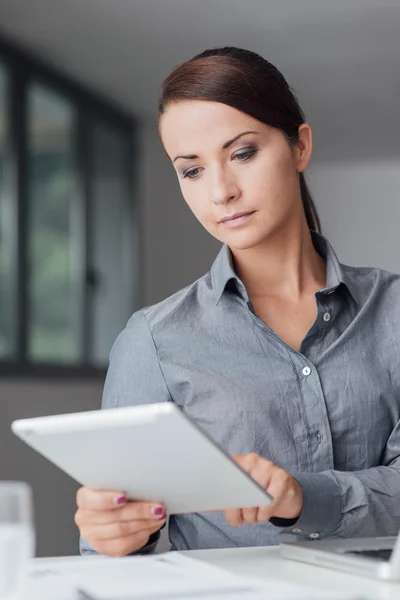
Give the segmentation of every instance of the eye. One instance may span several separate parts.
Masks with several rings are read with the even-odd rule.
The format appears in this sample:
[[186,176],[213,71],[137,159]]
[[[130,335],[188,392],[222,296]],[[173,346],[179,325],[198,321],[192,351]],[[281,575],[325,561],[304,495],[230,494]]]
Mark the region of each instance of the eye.
[[183,178],[194,179],[197,177],[200,171],[200,168],[192,168],[194,169],[189,169],[183,172]]
[[248,160],[252,157],[257,153],[257,149],[255,148],[249,148],[236,154],[232,157],[232,160],[236,160],[244,161]]

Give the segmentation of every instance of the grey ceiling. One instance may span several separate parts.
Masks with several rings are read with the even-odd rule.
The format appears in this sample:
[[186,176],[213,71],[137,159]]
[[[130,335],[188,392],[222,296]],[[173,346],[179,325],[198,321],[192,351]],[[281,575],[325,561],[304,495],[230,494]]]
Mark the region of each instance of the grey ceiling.
[[78,0],[0,0],[0,29],[42,58],[90,86],[142,118],[154,118],[159,84],[171,67],[207,47],[225,45],[243,46],[259,52],[280,68],[300,98],[315,132],[316,156],[321,160],[399,157],[400,45],[400,0],[389,2],[382,0]]

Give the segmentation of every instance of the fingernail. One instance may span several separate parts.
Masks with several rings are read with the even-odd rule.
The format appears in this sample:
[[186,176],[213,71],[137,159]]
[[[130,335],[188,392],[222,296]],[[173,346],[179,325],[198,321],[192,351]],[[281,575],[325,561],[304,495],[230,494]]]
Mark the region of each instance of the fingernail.
[[160,519],[160,520],[166,517],[166,513],[163,507],[159,506],[152,508],[152,514]]
[[115,504],[119,505],[124,504],[125,504],[127,500],[126,496],[119,496],[114,499]]

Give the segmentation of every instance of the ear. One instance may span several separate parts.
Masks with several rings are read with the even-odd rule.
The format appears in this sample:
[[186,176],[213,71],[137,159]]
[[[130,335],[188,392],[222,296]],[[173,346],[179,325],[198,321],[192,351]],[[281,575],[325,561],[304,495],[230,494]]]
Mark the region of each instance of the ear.
[[307,167],[311,157],[312,151],[312,129],[310,125],[304,123],[299,126],[298,133],[298,140],[296,144],[296,166],[299,173],[305,171]]

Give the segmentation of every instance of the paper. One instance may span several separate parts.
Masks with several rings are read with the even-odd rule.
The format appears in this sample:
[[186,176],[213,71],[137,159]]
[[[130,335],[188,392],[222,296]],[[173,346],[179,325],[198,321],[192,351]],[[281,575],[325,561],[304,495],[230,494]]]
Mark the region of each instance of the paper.
[[[238,575],[226,570],[196,559],[189,558],[177,552],[149,556],[140,556],[114,559],[103,557],[80,557],[64,559],[52,559],[34,562],[24,592],[17,600],[172,600],[198,600],[202,598],[209,600],[289,600],[310,600],[335,599],[334,595],[310,588],[273,580],[264,581]],[[342,600],[350,597],[338,594],[336,600]],[[79,595],[79,588],[85,593]]]
[[89,599],[98,600],[142,600],[177,598],[196,598],[206,595],[209,600],[216,593],[219,599],[226,594],[233,598],[242,597],[245,593],[252,600],[251,592],[259,588],[245,579],[203,562],[187,558],[177,553],[169,553],[148,557],[132,557],[117,559],[101,557],[83,557],[61,563],[43,563],[32,570],[29,579],[29,584],[21,600],[78,600],[77,589],[82,589]]
[[105,568],[105,564],[100,570],[96,565],[92,575],[88,569],[81,569],[79,576],[80,585],[96,600],[106,600],[123,599],[131,597],[136,599],[165,598],[176,598],[182,595],[205,594],[209,594],[213,592],[227,592],[232,593],[238,591],[249,592],[253,586],[242,579],[207,564],[184,557],[176,553],[163,554],[150,557],[136,557],[136,559],[123,559]]

